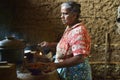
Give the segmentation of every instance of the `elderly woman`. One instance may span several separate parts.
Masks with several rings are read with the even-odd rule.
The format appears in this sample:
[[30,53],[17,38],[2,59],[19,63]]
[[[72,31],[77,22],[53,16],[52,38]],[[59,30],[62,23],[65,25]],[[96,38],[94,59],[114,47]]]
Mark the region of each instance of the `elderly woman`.
[[[91,73],[91,68],[88,61],[88,57],[90,52],[90,38],[87,30],[86,29],[84,24],[79,20],[79,16],[81,11],[80,10],[81,5],[75,2],[71,1],[67,2],[65,2],[61,4],[61,18],[62,22],[66,27],[65,31],[64,31],[63,35],[60,40],[57,44],[56,51],[56,58],[55,63],[50,63],[45,65],[49,65],[49,69],[54,70],[56,68],[60,76],[61,80],[92,80]],[[42,42],[41,45],[42,46],[49,46],[54,44],[55,46],[55,43]]]

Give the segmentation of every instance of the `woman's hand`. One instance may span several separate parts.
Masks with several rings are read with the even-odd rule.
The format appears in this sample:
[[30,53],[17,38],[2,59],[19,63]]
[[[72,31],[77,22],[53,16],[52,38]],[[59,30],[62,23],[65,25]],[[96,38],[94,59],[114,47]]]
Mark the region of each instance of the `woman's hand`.
[[49,44],[49,42],[44,41],[39,44],[37,45],[43,47],[47,47]]

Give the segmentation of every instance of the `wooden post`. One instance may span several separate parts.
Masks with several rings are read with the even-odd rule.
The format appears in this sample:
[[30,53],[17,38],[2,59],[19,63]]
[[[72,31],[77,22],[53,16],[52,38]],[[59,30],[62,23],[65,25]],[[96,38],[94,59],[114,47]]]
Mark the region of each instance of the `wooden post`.
[[104,80],[106,80],[107,74],[108,69],[107,68],[110,60],[109,59],[109,50],[110,46],[109,33],[106,33],[105,38],[105,67]]

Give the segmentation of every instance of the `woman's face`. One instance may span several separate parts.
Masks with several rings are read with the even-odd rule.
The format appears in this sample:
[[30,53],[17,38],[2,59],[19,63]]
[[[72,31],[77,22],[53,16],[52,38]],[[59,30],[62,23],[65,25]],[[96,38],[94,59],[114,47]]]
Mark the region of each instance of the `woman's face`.
[[68,26],[73,24],[75,22],[76,16],[74,13],[70,12],[68,8],[65,7],[67,6],[62,6],[61,9],[61,19],[63,23],[63,24],[68,25]]

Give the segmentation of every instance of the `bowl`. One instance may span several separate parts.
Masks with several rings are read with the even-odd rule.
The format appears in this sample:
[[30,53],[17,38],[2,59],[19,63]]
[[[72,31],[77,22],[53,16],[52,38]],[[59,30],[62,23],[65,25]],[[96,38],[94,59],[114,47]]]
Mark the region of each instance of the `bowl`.
[[28,69],[29,72],[31,72],[31,75],[40,75],[41,74],[41,70],[35,69]]

